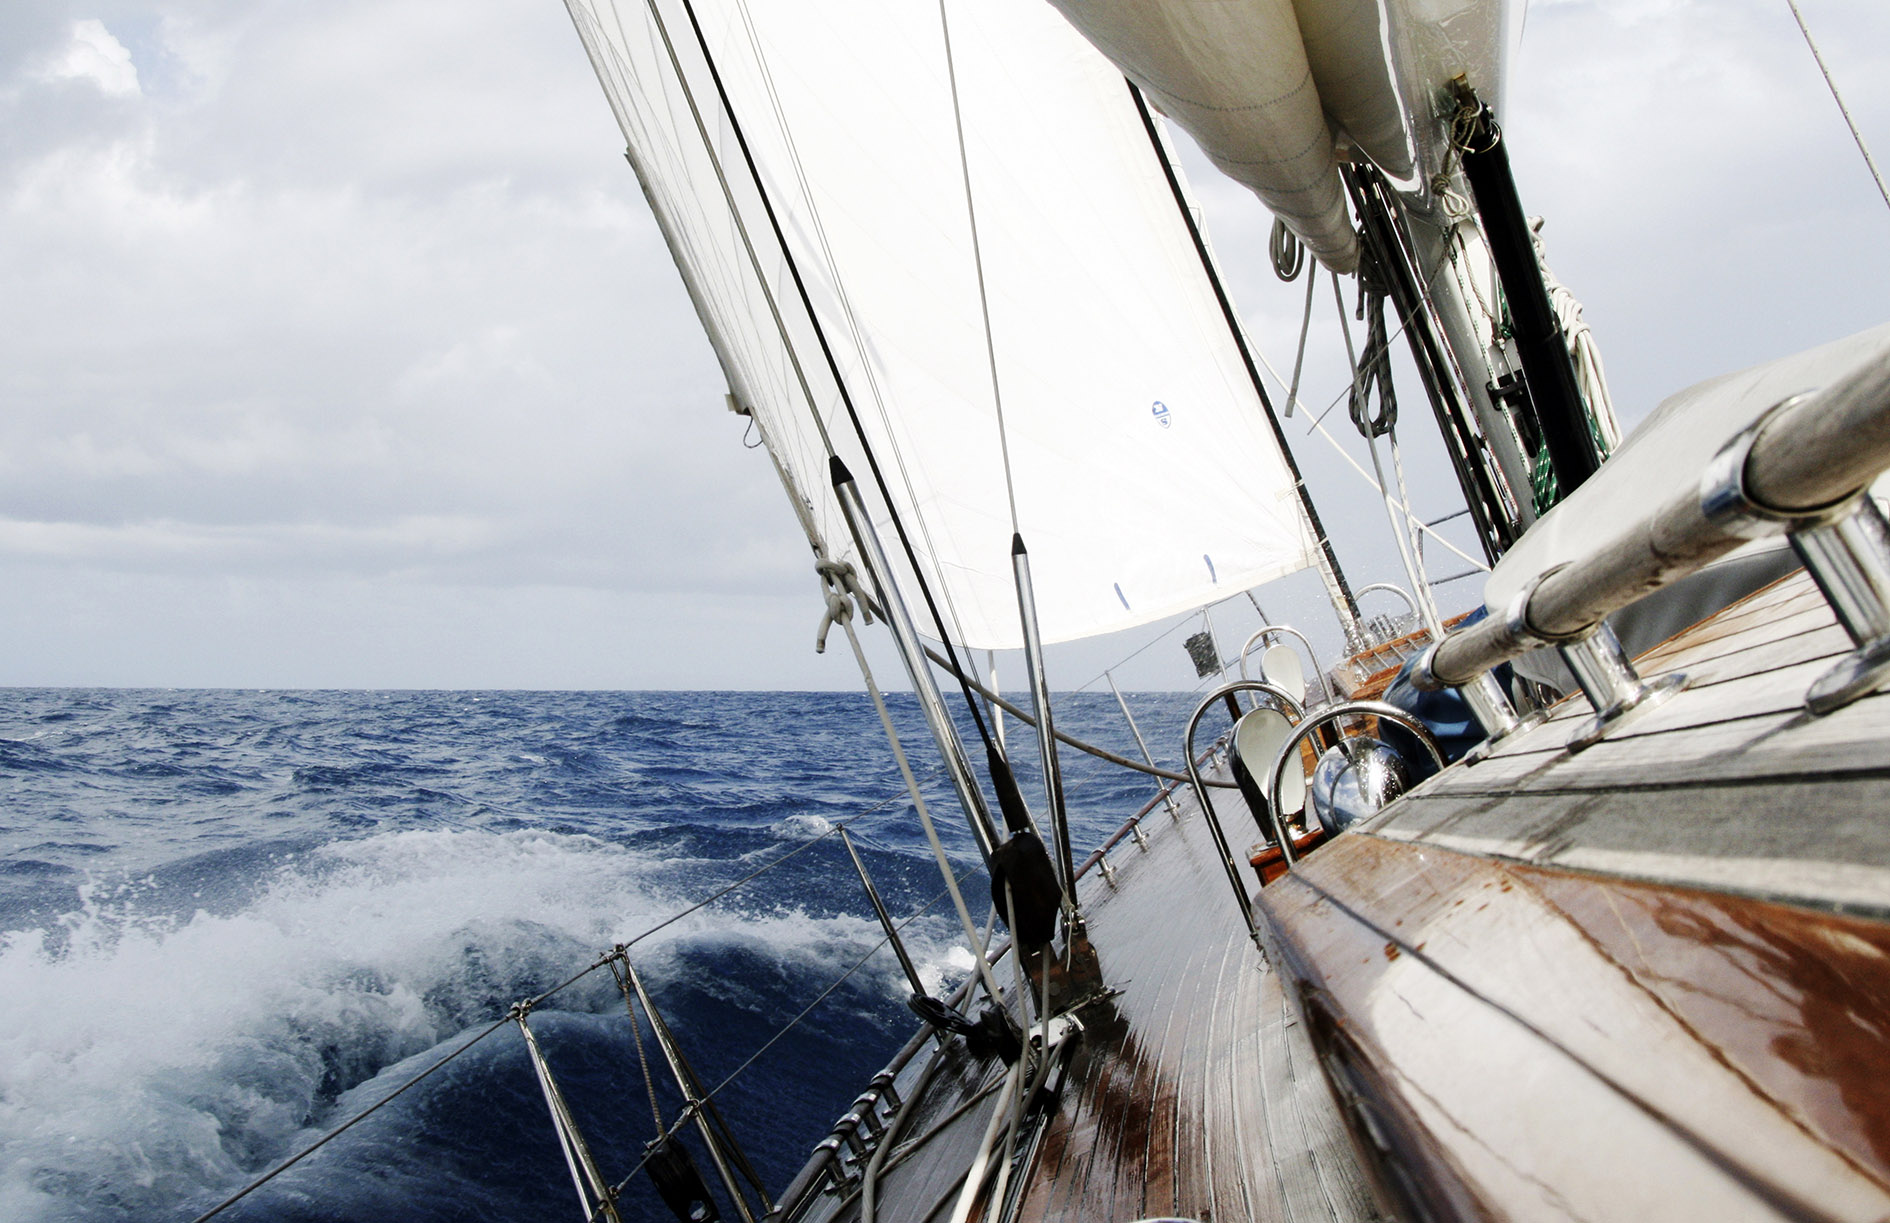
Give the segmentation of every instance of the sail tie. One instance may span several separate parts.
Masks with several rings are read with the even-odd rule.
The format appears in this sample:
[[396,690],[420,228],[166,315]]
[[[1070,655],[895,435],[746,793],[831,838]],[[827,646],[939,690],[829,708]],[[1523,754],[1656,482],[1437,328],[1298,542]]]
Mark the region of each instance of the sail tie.
[[872,603],[859,581],[857,572],[850,562],[823,559],[816,562],[815,569],[823,580],[826,609],[816,636],[816,652],[824,654],[829,631],[835,624],[846,625],[851,621],[856,603],[864,623],[873,624]]

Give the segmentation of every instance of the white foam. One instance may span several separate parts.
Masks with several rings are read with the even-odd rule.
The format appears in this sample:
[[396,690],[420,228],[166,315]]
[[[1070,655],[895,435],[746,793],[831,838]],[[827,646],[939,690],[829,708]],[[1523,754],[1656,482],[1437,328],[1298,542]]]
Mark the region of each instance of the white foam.
[[[288,864],[241,912],[176,920],[142,917],[131,900],[115,908],[93,896],[68,919],[65,941],[31,930],[0,938],[0,1218],[23,1221],[160,1216],[207,1189],[233,1186],[280,1154],[322,1101],[468,1026],[496,1017],[506,1002],[556,981],[680,906],[660,883],[675,867],[650,855],[583,836],[453,831],[393,833],[328,846]],[[680,942],[735,942],[824,980],[851,964],[879,934],[873,922],[853,917],[815,919],[792,907],[758,914],[718,906],[690,916],[644,946],[659,975]],[[945,926],[920,924],[913,946],[929,966],[949,961]],[[877,960],[868,981],[902,994],[896,974]],[[611,989],[606,974],[594,975],[597,991]]]
[[785,817],[769,826],[770,835],[780,838],[812,838],[825,835],[833,830],[833,823],[824,817],[812,814],[799,814]]

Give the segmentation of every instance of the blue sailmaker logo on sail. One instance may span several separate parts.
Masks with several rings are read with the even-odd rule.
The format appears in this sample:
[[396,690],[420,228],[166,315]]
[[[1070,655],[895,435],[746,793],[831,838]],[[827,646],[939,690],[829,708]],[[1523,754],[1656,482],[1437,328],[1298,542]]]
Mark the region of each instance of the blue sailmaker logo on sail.
[[1160,401],[1155,401],[1152,406],[1151,412],[1158,423],[1165,429],[1171,426],[1171,411],[1166,404]]

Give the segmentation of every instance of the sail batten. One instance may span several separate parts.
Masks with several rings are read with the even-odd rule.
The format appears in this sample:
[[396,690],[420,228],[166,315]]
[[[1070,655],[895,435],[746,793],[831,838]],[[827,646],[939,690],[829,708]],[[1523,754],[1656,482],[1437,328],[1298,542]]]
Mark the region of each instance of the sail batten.
[[[952,0],[951,36],[992,328],[992,358],[987,353],[942,30],[936,5],[829,0],[804,6],[753,6],[726,0],[570,0],[574,16],[732,386],[758,419],[818,544],[840,559],[853,549],[824,476],[829,447],[858,471],[869,449],[884,471],[891,512],[907,525],[921,578],[940,596],[950,637],[976,648],[1013,648],[1019,641],[1001,441],[1010,442],[1019,526],[1030,540],[1045,640],[1060,641],[1132,627],[1309,565],[1311,556],[1292,481],[1122,77],[1045,5]],[[1002,383],[1005,435],[999,438],[990,361]],[[693,42],[698,28],[717,78]]]

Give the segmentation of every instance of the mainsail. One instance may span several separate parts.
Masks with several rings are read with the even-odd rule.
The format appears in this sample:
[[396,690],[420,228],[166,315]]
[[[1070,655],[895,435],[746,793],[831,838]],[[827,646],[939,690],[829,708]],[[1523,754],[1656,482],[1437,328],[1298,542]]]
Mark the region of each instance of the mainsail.
[[[876,458],[890,502],[875,512],[904,521],[922,579],[938,593],[950,637],[976,648],[1010,648],[1021,642],[1010,561],[1012,527],[1001,443],[1008,443],[1019,527],[1029,543],[1045,640],[1069,640],[1143,624],[1310,565],[1315,557],[1292,477],[1129,86],[1049,5],[1000,0],[949,0],[949,32],[937,4],[867,0],[752,6],[744,0],[567,0],[630,146],[630,154],[741,405],[754,415],[817,549],[844,560],[853,546],[827,480],[830,453],[865,478]],[[980,256],[992,335],[987,347],[976,255]]]

